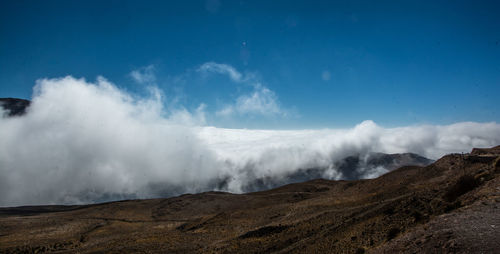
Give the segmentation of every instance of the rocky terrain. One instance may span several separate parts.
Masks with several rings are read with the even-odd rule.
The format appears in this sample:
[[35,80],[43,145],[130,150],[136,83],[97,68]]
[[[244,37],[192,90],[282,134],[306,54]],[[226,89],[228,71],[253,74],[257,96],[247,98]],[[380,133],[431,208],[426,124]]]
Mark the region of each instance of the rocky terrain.
[[25,114],[28,107],[30,106],[31,102],[27,100],[14,98],[0,98],[0,107],[7,111],[7,115],[10,116],[20,116]]
[[493,253],[500,249],[500,147],[489,149],[475,149],[469,154],[450,154],[425,167],[415,166],[402,167],[375,179],[344,181],[315,180],[287,185],[271,190],[238,195],[219,192],[210,192],[164,199],[134,200],[79,206],[48,206],[0,208],[0,253],[38,253],[45,252],[68,253],[112,252],[155,253],[387,253]]

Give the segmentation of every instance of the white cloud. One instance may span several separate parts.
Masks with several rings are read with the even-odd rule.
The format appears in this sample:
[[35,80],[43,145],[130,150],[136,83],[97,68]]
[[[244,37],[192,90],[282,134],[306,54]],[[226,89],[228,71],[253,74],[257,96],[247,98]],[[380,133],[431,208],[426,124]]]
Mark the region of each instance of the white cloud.
[[[368,120],[348,129],[296,130],[262,130],[228,129],[209,127],[200,128],[198,134],[216,153],[218,158],[225,161],[230,161],[235,171],[233,178],[243,180],[247,173],[238,169],[247,168],[252,165],[252,175],[259,177],[278,175],[293,172],[299,169],[315,168],[319,167],[330,168],[334,166],[334,162],[351,155],[359,154],[364,155],[374,152],[391,153],[398,153],[413,152],[432,159],[437,159],[446,154],[451,153],[469,152],[473,147],[491,147],[500,144],[500,123],[485,123],[465,122],[442,126],[429,125],[393,128],[383,128]],[[386,172],[379,168],[360,176],[363,178],[374,177]],[[331,177],[335,179],[343,177],[334,167]]]
[[198,182],[205,183],[218,174],[217,170],[223,167],[217,160],[214,155],[196,136],[189,123],[196,122],[196,116],[186,111],[165,112],[161,103],[155,95],[145,99],[139,99],[120,90],[103,78],[99,78],[96,83],[89,83],[82,79],[67,77],[60,79],[46,79],[38,81],[29,114],[22,117],[0,119],[0,199],[0,206],[8,205],[91,202],[102,199],[105,195],[147,197],[155,194],[151,186],[158,183],[177,188],[182,192],[193,192],[204,186]]
[[251,93],[247,94],[243,94],[236,99],[234,104],[227,105],[223,108],[215,113],[219,116],[229,116],[235,114],[246,115],[251,114],[268,116],[285,115],[284,111],[280,108],[279,103],[276,96],[274,92],[265,87],[258,85],[256,85]]
[[202,103],[196,109],[194,113],[189,112],[188,110],[183,107],[181,107],[173,109],[171,114],[169,118],[171,121],[177,124],[184,126],[196,126],[205,125],[206,123],[206,115],[205,108],[206,110],[206,105]]
[[234,106],[232,105],[226,105],[226,106],[216,112],[217,117],[218,116],[222,116],[224,117],[231,116],[233,113],[234,115]]
[[130,75],[134,81],[140,84],[152,84],[156,82],[155,68],[153,64],[148,66],[139,68],[140,69],[133,70],[130,74]]
[[232,81],[237,82],[242,82],[247,80],[248,79],[244,78],[242,74],[233,67],[231,65],[215,63],[216,62],[208,62],[203,64],[198,68],[198,72],[207,73],[211,73],[209,72],[227,75]]
[[[335,162],[349,155],[376,152],[394,153],[414,152],[434,159],[451,152],[467,152],[473,147],[489,147],[500,144],[500,124],[465,122],[442,126],[429,125],[394,128],[383,128],[370,121],[365,121],[350,129],[300,130],[292,131],[227,129],[197,126],[204,119],[205,105],[201,104],[193,113],[183,109],[171,111],[164,109],[158,95],[153,92],[149,98],[139,98],[120,90],[104,78],[100,78],[94,83],[70,77],[58,79],[44,79],[37,82],[30,109],[26,115],[12,118],[0,117],[0,206],[63,203],[67,204],[102,201],[111,199],[156,197],[182,193],[215,190],[241,192],[256,179],[264,177],[279,179],[300,169],[315,168],[329,168],[322,177],[334,179],[343,178],[342,173],[335,166]],[[383,168],[360,174],[362,178],[375,177],[384,172]],[[215,183],[226,182],[222,187]]]
[[246,83],[254,88],[250,93],[245,93],[239,96],[233,101],[216,112],[216,116],[223,116],[228,117],[236,114],[241,115],[247,115],[251,114],[255,115],[272,116],[285,116],[286,114],[284,110],[280,107],[278,97],[274,92],[260,83],[254,74],[248,73],[246,75],[242,75],[238,70],[231,66],[226,64],[221,64],[213,62],[209,62],[202,64],[198,71],[203,73],[207,73],[211,72],[226,75],[234,82],[241,83]]

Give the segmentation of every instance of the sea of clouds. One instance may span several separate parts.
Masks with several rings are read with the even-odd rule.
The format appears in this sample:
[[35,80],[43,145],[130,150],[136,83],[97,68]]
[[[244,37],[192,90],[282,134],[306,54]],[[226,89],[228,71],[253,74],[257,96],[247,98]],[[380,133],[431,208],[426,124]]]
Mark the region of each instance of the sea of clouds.
[[[333,179],[343,179],[343,174],[335,169],[335,162],[354,154],[368,154],[373,152],[394,153],[412,152],[434,159],[453,152],[467,152],[474,147],[490,147],[500,144],[500,124],[465,122],[442,126],[430,125],[393,128],[384,128],[368,120],[348,129],[292,130],[264,130],[226,129],[200,125],[204,119],[203,106],[193,113],[183,110],[168,110],[163,107],[161,92],[151,88],[151,95],[147,98],[135,96],[121,90],[103,78],[98,78],[96,83],[70,77],[39,80],[35,88],[31,105],[24,116],[10,117],[0,111],[0,168],[0,206],[9,206],[43,204],[69,204],[88,203],[129,198],[148,198],[212,190],[219,190],[240,193],[246,190],[249,183],[262,178],[279,178],[301,169],[314,168],[328,168],[323,177]],[[377,177],[384,170],[362,172],[360,178]]]

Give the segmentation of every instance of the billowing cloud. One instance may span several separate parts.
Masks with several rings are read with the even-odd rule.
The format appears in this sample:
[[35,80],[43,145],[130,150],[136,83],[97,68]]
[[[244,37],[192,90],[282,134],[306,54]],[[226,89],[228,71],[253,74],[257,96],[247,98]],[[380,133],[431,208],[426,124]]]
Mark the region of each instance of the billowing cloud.
[[[259,179],[282,179],[303,169],[323,168],[319,177],[334,179],[346,178],[345,172],[339,170],[337,162],[347,156],[358,154],[361,158],[373,152],[397,153],[414,152],[434,159],[451,152],[467,152],[473,147],[488,147],[500,144],[500,124],[466,122],[443,126],[430,125],[393,128],[383,128],[371,121],[365,121],[350,129],[298,130],[294,131],[225,129],[199,125],[204,117],[204,104],[193,112],[164,109],[157,93],[153,93],[149,98],[140,98],[120,90],[107,80],[100,78],[95,82],[67,77],[58,79],[44,79],[37,82],[30,109],[23,117],[0,117],[0,206],[39,204],[68,204],[94,202],[124,198],[162,197],[184,193],[212,190],[239,192],[256,189],[252,185]],[[356,176],[361,178],[375,177],[383,173],[385,169],[371,169],[357,172]]]
[[130,74],[130,75],[134,81],[140,84],[152,84],[156,82],[155,68],[153,64],[148,66],[139,68],[140,69],[133,70]]
[[157,96],[153,95],[147,99],[139,99],[119,90],[106,80],[99,78],[96,83],[89,83],[82,79],[68,77],[60,79],[39,80],[29,111],[24,117],[12,118],[1,118],[0,123],[0,194],[0,205],[91,202],[112,197],[116,198],[129,196],[146,197],[154,193],[154,184],[161,184],[182,192],[189,191],[193,192],[218,174],[217,170],[221,167],[213,152],[201,142],[186,123],[197,121],[187,112],[166,112]]

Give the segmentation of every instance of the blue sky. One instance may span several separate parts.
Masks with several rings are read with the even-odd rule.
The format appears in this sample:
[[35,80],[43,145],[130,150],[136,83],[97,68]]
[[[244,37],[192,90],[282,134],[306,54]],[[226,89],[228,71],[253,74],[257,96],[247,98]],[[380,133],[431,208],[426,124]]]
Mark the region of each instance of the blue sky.
[[36,79],[53,78],[69,75],[93,81],[99,76],[103,76],[121,88],[136,94],[145,94],[148,86],[155,85],[165,94],[165,104],[195,112],[201,104],[207,115],[207,124],[233,128],[270,128],[275,129],[348,127],[369,119],[387,127],[404,125],[443,124],[466,121],[500,122],[500,15],[499,1],[352,1],[347,2],[317,1],[209,1],[3,1],[0,10],[0,97],[30,98]]

